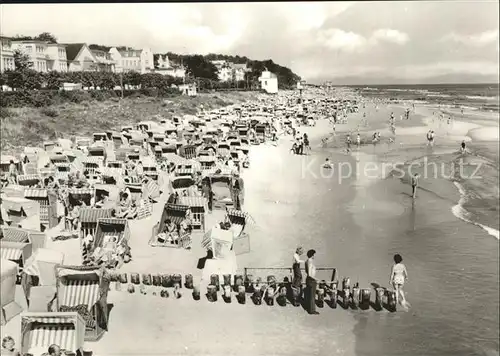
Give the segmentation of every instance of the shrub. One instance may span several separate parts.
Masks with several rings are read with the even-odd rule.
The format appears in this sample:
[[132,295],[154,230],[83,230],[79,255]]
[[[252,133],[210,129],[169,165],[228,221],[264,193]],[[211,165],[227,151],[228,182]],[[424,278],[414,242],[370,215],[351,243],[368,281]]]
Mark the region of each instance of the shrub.
[[8,109],[9,108],[0,107],[0,118],[5,118],[12,117],[16,116],[15,113]]
[[89,91],[89,93],[91,97],[92,98],[99,101],[104,101],[116,97],[116,95],[115,91],[111,90],[91,90],[93,91]]
[[155,97],[159,96],[159,90],[156,88],[144,88],[139,90],[140,94],[145,95],[143,96]]
[[41,111],[42,114],[53,118],[58,116],[59,114],[59,113],[56,109],[48,107],[49,108],[43,108]]
[[87,92],[82,90],[64,91],[64,90],[60,92],[60,94],[61,98],[66,100],[70,102],[79,104],[86,101],[90,101],[92,98],[90,94]]

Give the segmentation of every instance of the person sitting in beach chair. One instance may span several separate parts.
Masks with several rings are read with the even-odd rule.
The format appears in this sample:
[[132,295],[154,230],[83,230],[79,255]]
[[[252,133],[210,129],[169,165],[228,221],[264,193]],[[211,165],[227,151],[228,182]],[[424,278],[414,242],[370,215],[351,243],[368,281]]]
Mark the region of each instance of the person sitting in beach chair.
[[46,185],[47,189],[49,189],[56,190],[60,188],[60,186],[58,182],[57,182],[53,176],[49,176],[48,179],[48,181]]
[[117,217],[119,218],[123,218],[127,213],[132,204],[131,199],[128,193],[129,192],[121,192],[120,195],[120,201],[117,208],[116,213]]
[[138,209],[137,205],[135,201],[132,201],[129,208],[125,213],[123,217],[123,218],[130,219],[134,219],[137,217],[138,213]]
[[116,263],[115,257],[114,255],[116,252],[118,245],[116,236],[111,236],[104,244],[102,248],[97,248],[94,252],[94,259],[98,265],[102,263],[107,266],[111,266]]
[[66,219],[67,220],[68,228],[70,228],[72,232],[73,231],[78,230],[79,220],[80,208],[80,204],[82,203],[77,203],[72,209],[69,213]]
[[223,222],[220,222],[219,225],[222,230],[229,230],[231,228],[232,224],[230,220],[228,215],[226,214]]
[[178,233],[176,225],[169,219],[165,219],[164,226],[163,230],[157,237],[158,242],[163,243],[169,243],[171,244],[178,240]]
[[90,250],[93,244],[94,239],[93,235],[89,233],[83,240],[83,246],[87,251]]
[[142,179],[144,175],[144,169],[143,165],[141,161],[139,161],[136,166],[135,168],[136,176],[140,179]]
[[179,228],[179,236],[183,236],[192,232],[192,222],[186,218],[182,220],[182,221],[179,225],[178,230]]

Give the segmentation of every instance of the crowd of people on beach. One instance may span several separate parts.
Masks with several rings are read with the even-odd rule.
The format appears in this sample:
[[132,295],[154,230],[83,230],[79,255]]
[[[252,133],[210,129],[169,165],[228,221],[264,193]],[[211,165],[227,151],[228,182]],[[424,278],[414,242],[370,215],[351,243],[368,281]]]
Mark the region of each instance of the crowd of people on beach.
[[[136,148],[143,154],[155,159],[156,176],[149,173],[142,159],[125,158],[119,174],[110,175],[116,180],[126,179],[143,188],[151,186],[156,187],[141,199],[135,199],[131,184],[121,184],[114,200],[109,191],[87,197],[71,197],[72,189],[96,189],[98,184],[92,177],[93,173],[104,174],[104,170],[75,169],[65,175],[50,173],[25,188],[44,189],[53,194],[62,207],[57,209],[50,208],[48,214],[51,227],[61,224],[70,234],[80,236],[82,227],[82,210],[87,209],[110,209],[109,218],[133,220],[139,219],[142,211],[151,211],[159,196],[164,193],[165,187],[161,185],[157,177],[162,174],[172,177],[182,164],[156,154],[153,145],[149,146],[148,131],[141,127],[140,133],[144,139],[143,145]],[[262,136],[257,125],[245,124],[248,131],[248,146],[268,141],[273,146],[283,137],[288,136],[292,143],[290,152],[296,155],[306,155],[311,153],[310,137],[305,131],[307,126],[313,126],[318,119],[325,119],[331,124],[333,138],[338,135],[337,126],[347,124],[352,118],[350,114],[359,112],[360,104],[363,110],[356,132],[350,131],[345,132],[345,152],[351,153],[354,145],[359,151],[363,144],[371,143],[375,146],[382,141],[381,131],[377,131],[363,139],[361,131],[369,131],[370,115],[366,102],[351,98],[331,100],[312,100],[297,106],[305,113],[300,117],[296,114],[288,114],[283,109],[280,115],[276,114],[276,104],[262,124]],[[208,213],[212,212],[217,199],[212,176],[227,175],[231,194],[230,198],[236,211],[243,208],[243,180],[239,174],[250,165],[248,149],[243,156],[221,155],[213,143],[205,144],[200,143],[201,137],[189,136],[181,146],[199,146],[214,156],[214,165],[209,174],[204,174],[202,169],[197,169],[187,175],[194,182],[187,187],[171,188],[173,202],[188,197],[203,197],[207,203]],[[317,314],[316,303],[318,291],[317,268],[315,262],[316,251],[312,249],[307,251],[304,258],[304,248],[298,247],[293,255],[291,286],[294,294],[302,303],[309,314]],[[83,249],[89,256],[83,264],[103,265],[109,268],[118,268],[123,264],[131,261],[131,249],[116,236],[112,236],[96,249],[94,245],[96,236],[89,232],[81,237]],[[179,246],[184,244],[184,236],[191,236],[195,222],[193,210],[189,206],[180,218],[162,217],[154,239],[158,244]],[[400,254],[395,254],[393,260],[389,282],[396,293],[396,301],[407,310],[410,306],[403,291],[408,279],[408,273]],[[23,166],[11,159],[2,181],[4,188],[18,185],[22,167],[31,164],[27,154],[21,158]],[[258,279],[253,287],[264,295],[286,296],[279,285],[270,283],[262,290]],[[222,142],[230,141],[230,135],[237,131],[240,120],[228,120],[227,130],[218,133],[218,139]],[[19,356],[12,337],[5,337],[2,342],[2,355]],[[391,111],[388,123],[388,144],[394,143],[396,138],[396,123],[395,113]],[[410,180],[412,190],[411,197],[416,200],[420,175],[415,173]],[[233,225],[227,213],[217,226],[223,230],[230,230]],[[430,128],[426,135],[427,144],[431,149],[435,143],[435,131]],[[53,356],[59,356],[61,352],[59,345],[50,345],[46,354]],[[56,172],[59,164],[50,161],[42,166],[43,170]],[[450,127],[453,123],[451,116],[446,119],[442,113],[438,118]],[[410,109],[406,108],[403,115],[399,117],[400,121],[410,119]],[[460,153],[465,154],[468,150],[464,139],[460,145]],[[330,158],[326,158],[323,168],[334,168]],[[231,114],[241,119],[241,111],[232,109]],[[202,133],[202,131],[192,127],[187,123],[192,133]],[[62,155],[69,153],[56,149],[52,153]],[[327,146],[329,138],[324,138],[321,142],[323,147]],[[375,102],[374,106],[377,113],[382,102]],[[130,130],[123,129],[122,136],[130,135]],[[76,146],[72,149],[89,152]],[[302,265],[305,269],[305,280],[302,274]],[[9,223],[9,218],[2,217],[3,221]],[[110,157],[105,157],[103,161],[108,161]],[[188,158],[184,157],[184,165]]]

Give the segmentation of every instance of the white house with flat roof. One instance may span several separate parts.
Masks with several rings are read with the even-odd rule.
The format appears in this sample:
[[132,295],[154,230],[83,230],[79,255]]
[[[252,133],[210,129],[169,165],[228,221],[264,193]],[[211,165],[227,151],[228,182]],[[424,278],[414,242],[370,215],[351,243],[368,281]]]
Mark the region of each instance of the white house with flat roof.
[[265,90],[268,93],[275,94],[273,93],[278,93],[278,79],[276,75],[267,70],[265,72],[264,70],[258,80],[260,81],[261,85],[261,89]]

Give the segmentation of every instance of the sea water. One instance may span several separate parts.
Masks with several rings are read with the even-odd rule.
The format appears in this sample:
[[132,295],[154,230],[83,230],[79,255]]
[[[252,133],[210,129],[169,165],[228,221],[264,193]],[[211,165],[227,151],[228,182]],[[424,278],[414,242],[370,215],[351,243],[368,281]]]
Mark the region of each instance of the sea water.
[[[337,268],[337,279],[350,276],[352,283],[360,282],[360,288],[373,288],[377,286],[389,287],[389,276],[394,253],[401,253],[409,273],[409,280],[405,288],[408,300],[412,306],[408,312],[380,313],[373,311],[346,311],[355,318],[356,354],[363,355],[411,356],[482,355],[498,354],[498,317],[499,309],[498,240],[490,236],[483,229],[458,219],[452,212],[452,207],[458,202],[445,199],[437,192],[420,190],[415,201],[411,198],[411,187],[394,178],[383,179],[382,174],[370,179],[356,173],[339,181],[339,173],[325,179],[302,173],[303,161],[315,160],[314,169],[319,170],[327,156],[333,163],[350,162],[355,168],[356,160],[367,161],[367,157],[318,150],[308,157],[291,156],[286,158],[286,164],[263,167],[259,175],[261,190],[248,192],[257,195],[265,202],[257,207],[250,207],[262,229],[261,236],[252,239],[252,255],[239,259],[239,264],[287,266],[296,247],[301,246],[306,250],[312,248],[317,251],[316,260],[318,266],[333,266]],[[433,189],[440,190],[439,184],[451,184],[444,182],[433,184]]]

